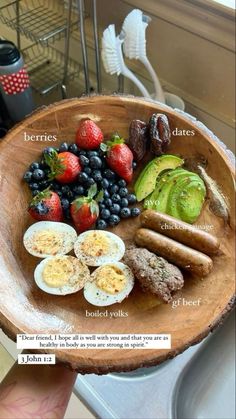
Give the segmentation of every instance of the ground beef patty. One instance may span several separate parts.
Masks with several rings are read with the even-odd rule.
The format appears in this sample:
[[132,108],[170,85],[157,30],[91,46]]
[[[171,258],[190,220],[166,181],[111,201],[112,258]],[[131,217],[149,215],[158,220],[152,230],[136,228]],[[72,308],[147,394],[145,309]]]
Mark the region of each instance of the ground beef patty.
[[172,301],[172,297],[171,293],[182,288],[184,284],[183,276],[179,269],[175,266],[171,264],[161,257],[159,257],[144,248],[134,248],[126,251],[124,257],[124,262],[130,267],[141,286],[144,291],[149,291],[154,294],[155,294],[163,300],[168,303]]

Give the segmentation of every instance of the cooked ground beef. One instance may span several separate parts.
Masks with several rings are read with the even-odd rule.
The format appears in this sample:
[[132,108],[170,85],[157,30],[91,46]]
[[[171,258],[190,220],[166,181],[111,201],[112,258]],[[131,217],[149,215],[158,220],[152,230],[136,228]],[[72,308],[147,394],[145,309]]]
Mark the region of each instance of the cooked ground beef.
[[130,267],[141,286],[144,291],[149,291],[168,303],[172,301],[172,297],[171,293],[182,288],[184,284],[182,273],[177,267],[171,264],[161,257],[159,257],[144,248],[134,248],[126,250],[124,257],[124,262]]

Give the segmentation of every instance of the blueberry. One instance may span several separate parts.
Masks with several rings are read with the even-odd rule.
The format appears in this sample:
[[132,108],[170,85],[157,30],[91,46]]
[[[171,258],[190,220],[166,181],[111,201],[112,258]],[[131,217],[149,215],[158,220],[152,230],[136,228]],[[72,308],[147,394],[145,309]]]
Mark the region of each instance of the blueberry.
[[80,196],[84,194],[84,190],[83,186],[77,185],[76,184],[73,188],[73,191],[76,196],[78,196],[76,195]]
[[[51,182],[51,187],[54,191],[58,191],[61,190],[62,185],[55,181]],[[46,185],[47,184],[49,183],[45,180],[44,180],[39,183],[43,184],[44,181]]]
[[107,189],[109,186],[109,180],[105,179],[102,179],[101,184],[104,189]]
[[116,179],[111,179],[113,180],[109,180],[109,187],[112,187],[116,181]]
[[128,202],[127,198],[122,198],[120,202],[121,207],[127,207],[128,206]]
[[131,216],[131,212],[129,208],[127,207],[125,207],[121,209],[120,214],[121,218],[127,218]]
[[101,209],[106,208],[106,205],[103,203],[99,203],[99,208]]
[[103,190],[103,194],[104,200],[106,198],[110,198],[110,194],[107,189],[105,189]]
[[28,183],[30,183],[32,178],[32,172],[30,171],[26,171],[28,172],[25,172],[23,179]]
[[105,208],[101,210],[100,216],[101,218],[106,220],[107,219],[111,216],[109,215],[111,215],[109,210]]
[[61,205],[63,209],[64,210],[68,209],[70,205],[70,203],[68,199],[64,199],[64,197],[61,201]]
[[120,179],[118,182],[119,187],[126,187],[127,184],[125,180],[124,179]]
[[98,156],[98,152],[96,151],[88,151],[87,154],[89,158],[94,156]]
[[103,181],[102,180],[102,175],[100,170],[94,170],[93,175],[94,180],[97,182]]
[[38,183],[34,182],[35,183],[30,183],[29,186],[31,190],[38,190]]
[[44,149],[43,152],[45,154],[49,154],[56,151],[55,148],[51,147],[48,147]]
[[116,176],[114,172],[110,169],[105,169],[104,172],[104,177],[109,180],[113,179],[111,180],[115,179],[115,175]]
[[99,148],[99,151],[98,149],[97,153],[99,157],[104,157],[104,153],[105,155],[104,151]]
[[36,205],[35,210],[39,215],[45,215],[49,212],[49,208],[46,206],[44,202],[40,202]]
[[82,155],[80,155],[79,159],[82,166],[84,167],[89,165],[89,160],[86,156]]
[[45,170],[47,167],[48,169],[48,166],[44,160],[43,158],[42,161],[41,159],[39,166],[40,164],[40,169]]
[[61,188],[61,190],[62,194],[66,194],[70,191],[70,187],[67,185],[63,185]]
[[90,167],[94,169],[100,169],[102,166],[102,160],[97,156],[92,156],[89,161],[90,163]]
[[128,194],[127,199],[128,199],[128,203],[131,204],[137,203],[136,202],[137,200],[135,195],[133,194]]
[[56,192],[59,197],[61,198],[62,196],[62,192],[60,190]]
[[115,203],[116,204],[113,204],[110,208],[110,212],[113,214],[117,214],[117,216],[120,212],[120,205]]
[[87,151],[85,150],[80,150],[79,152],[79,156],[83,156],[81,155],[86,156],[87,156]]
[[40,191],[36,189],[37,190],[33,190],[32,192],[32,196],[36,196]]
[[119,189],[119,195],[122,197],[126,197],[128,194],[128,189],[123,187]]
[[45,175],[44,171],[40,169],[35,169],[32,174],[33,179],[38,180],[36,181],[43,180],[45,176]]
[[109,181],[108,180],[104,178],[101,183],[102,187],[105,189],[107,189],[109,186]]
[[61,144],[59,148],[59,152],[67,152],[68,150],[68,144],[65,142]]
[[78,154],[78,146],[74,143],[72,144],[70,144],[69,147],[69,152],[70,152],[76,155]]
[[119,186],[115,184],[110,187],[110,192],[113,194],[117,193],[119,189]]
[[40,168],[40,163],[36,162],[33,162],[30,166],[30,170],[33,171]]
[[84,183],[88,181],[88,175],[84,172],[80,172],[78,176],[78,181],[83,184]]
[[88,167],[84,167],[84,171],[87,175],[91,175],[92,171],[92,169],[91,168],[87,166]]
[[95,180],[91,177],[90,176],[86,182],[86,186],[89,188],[91,185],[95,184]]
[[110,226],[114,226],[118,224],[120,221],[120,217],[118,215],[114,214],[112,214],[108,219],[108,223]]
[[131,211],[131,216],[134,217],[138,216],[140,213],[140,209],[138,208],[132,208]]
[[101,219],[99,219],[96,224],[97,229],[101,229],[102,230],[106,228],[107,228],[107,224],[105,220]]
[[133,169],[136,169],[137,165],[137,164],[134,160],[132,164]]
[[[51,183],[47,182],[49,181],[43,180],[38,183],[40,190],[42,190],[46,189],[49,185]],[[54,190],[53,185],[51,185],[52,190]]]
[[115,194],[112,195],[111,198],[114,204],[115,203],[119,203],[121,199],[120,196],[121,195],[119,195],[115,193]]
[[104,201],[105,206],[110,208],[113,204],[112,200],[110,198],[106,198]]
[[67,192],[66,196],[70,202],[74,199],[74,194],[71,190]]

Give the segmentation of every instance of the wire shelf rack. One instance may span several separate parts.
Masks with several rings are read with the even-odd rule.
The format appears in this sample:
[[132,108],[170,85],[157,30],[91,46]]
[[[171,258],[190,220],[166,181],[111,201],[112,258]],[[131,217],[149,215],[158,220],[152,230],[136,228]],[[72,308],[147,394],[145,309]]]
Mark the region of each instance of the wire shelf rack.
[[[61,85],[63,77],[64,71],[64,55],[53,47],[49,45],[45,50],[40,44],[36,44],[24,49],[22,52],[29,74],[32,87],[39,93],[42,95],[46,94],[56,87]],[[79,78],[82,70],[82,67],[77,62],[70,58],[68,61],[68,65],[67,82]]]
[[[58,40],[65,35],[67,28],[67,8],[65,2],[62,0],[16,0],[0,8],[0,20],[5,24],[24,35],[33,42],[39,42],[48,45],[48,42]],[[70,26],[70,31],[72,31],[78,27],[79,18],[77,13],[73,13],[71,17]]]

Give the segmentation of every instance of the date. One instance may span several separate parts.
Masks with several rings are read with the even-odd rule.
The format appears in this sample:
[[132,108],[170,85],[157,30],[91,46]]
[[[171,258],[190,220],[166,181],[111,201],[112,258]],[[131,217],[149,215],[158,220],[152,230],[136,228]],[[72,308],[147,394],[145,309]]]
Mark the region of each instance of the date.
[[153,114],[150,119],[149,122],[149,131],[151,146],[151,151],[154,155],[158,156],[164,153],[167,149],[170,144],[171,140],[171,133],[167,116],[163,114]]
[[135,160],[138,161],[142,160],[147,150],[148,136],[148,125],[144,122],[140,120],[132,120],[129,129],[129,138],[126,142],[129,147],[133,153],[134,157]]

